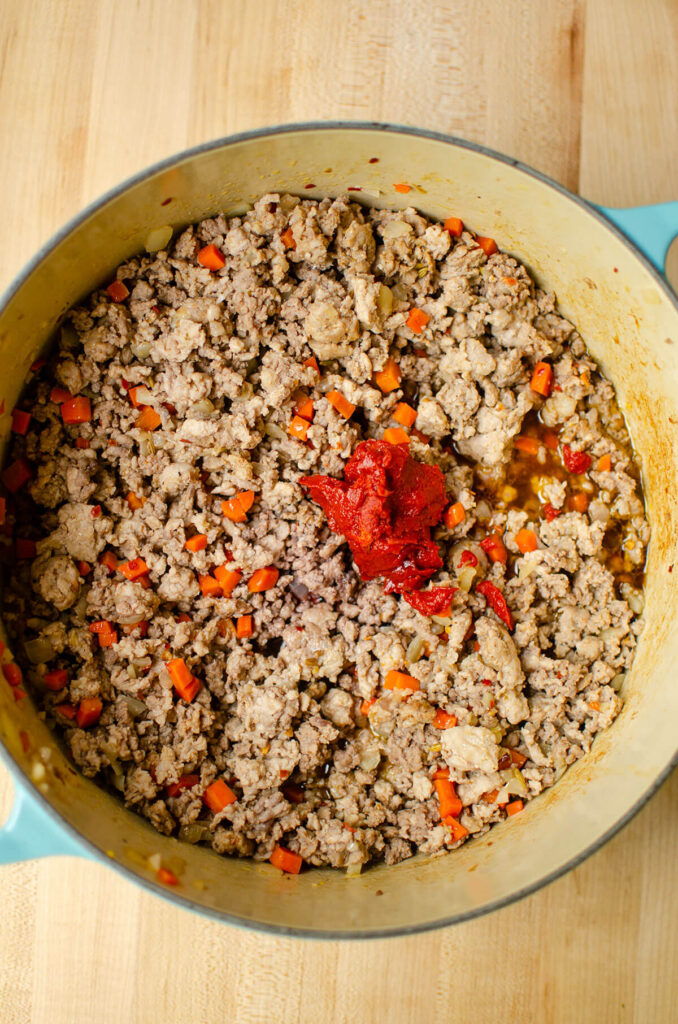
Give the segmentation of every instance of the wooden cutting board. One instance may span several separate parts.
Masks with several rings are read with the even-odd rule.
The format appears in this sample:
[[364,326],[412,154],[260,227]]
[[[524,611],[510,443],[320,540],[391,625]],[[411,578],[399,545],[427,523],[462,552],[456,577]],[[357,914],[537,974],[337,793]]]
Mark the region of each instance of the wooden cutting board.
[[[4,0],[0,10],[0,164],[4,198],[0,232],[0,286],[4,287],[45,238],[88,201],[132,172],[189,144],[262,124],[318,118],[381,119],[434,128],[483,142],[525,160],[594,200],[620,206],[678,198],[678,4],[671,0],[459,0],[303,0]],[[102,866],[58,858],[0,869],[0,1022],[6,1024],[207,1024],[225,1020],[235,1024],[350,1024],[444,1022],[484,1024],[663,1023],[678,1020],[676,901],[678,882],[678,775],[674,775],[642,813],[608,846],[565,878],[519,904],[469,924],[423,936],[364,944],[326,944],[272,939],[207,922],[143,893]],[[0,770],[0,816],[7,814],[12,786]]]

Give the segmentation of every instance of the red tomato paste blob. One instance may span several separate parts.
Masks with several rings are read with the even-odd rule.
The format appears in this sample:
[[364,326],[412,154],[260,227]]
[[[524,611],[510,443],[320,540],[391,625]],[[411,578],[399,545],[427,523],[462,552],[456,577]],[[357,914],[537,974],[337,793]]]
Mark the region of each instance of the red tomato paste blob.
[[321,506],[332,530],[345,536],[363,580],[384,577],[386,593],[417,590],[443,564],[437,546],[430,536],[431,527],[440,522],[446,501],[444,476],[439,467],[419,463],[410,457],[408,444],[393,445],[380,440],[368,440],[359,443],[345,467],[343,480],[321,475],[301,478],[299,482],[308,492],[311,499]]

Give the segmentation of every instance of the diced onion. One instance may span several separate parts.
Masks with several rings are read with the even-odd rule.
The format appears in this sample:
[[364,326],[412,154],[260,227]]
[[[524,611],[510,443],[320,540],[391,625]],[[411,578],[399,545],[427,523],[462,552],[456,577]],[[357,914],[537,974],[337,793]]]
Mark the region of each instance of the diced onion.
[[346,869],[346,876],[350,878],[359,876],[361,872],[362,868],[362,862],[353,862],[348,865]]
[[149,357],[151,350],[151,345],[149,341],[135,339],[130,344],[131,350],[137,359],[145,359]]
[[406,661],[410,664],[416,663],[421,657],[424,651],[425,643],[421,636],[418,635],[413,638],[408,646],[406,653]]
[[360,759],[360,767],[365,771],[372,771],[376,769],[380,763],[381,757],[380,750],[376,747],[371,747],[364,751]]
[[609,684],[615,692],[619,692],[626,679],[626,673],[619,673],[611,679]]
[[394,299],[393,291],[385,285],[381,284],[379,290],[377,298],[377,305],[383,316],[387,316],[392,312]]
[[460,589],[468,593],[473,585],[476,574],[476,568],[472,566],[465,566],[459,573],[457,580]]
[[209,399],[204,398],[190,406],[188,410],[188,415],[194,419],[203,420],[210,418],[215,411],[215,406]]
[[269,422],[265,426],[265,433],[269,436],[277,440],[284,440],[286,436],[285,433],[277,424]]
[[211,829],[206,825],[200,822],[195,822],[181,826],[178,833],[178,838],[183,841],[187,842],[191,844],[195,844],[211,837]]
[[149,710],[144,702],[130,695],[125,695],[124,699],[128,707],[129,712],[132,717],[137,717]]
[[173,234],[173,230],[171,226],[166,225],[154,229],[150,231],[146,239],[145,246],[146,251],[150,253],[156,252],[160,250],[165,249]]
[[392,239],[405,236],[411,234],[413,230],[412,226],[404,221],[396,219],[390,221],[383,226],[381,231],[383,239]]
[[152,456],[155,452],[155,448],[153,438],[150,432],[146,431],[140,431],[139,436],[139,446],[141,454],[147,457]]
[[160,853],[154,853],[148,857],[148,864],[155,872],[159,871],[162,866],[162,858]]
[[508,794],[523,796],[527,795],[528,791],[528,787],[522,774],[519,769],[514,767],[500,772],[505,784],[504,788]]
[[634,591],[628,595],[627,600],[630,608],[635,614],[639,615],[643,614],[645,602],[644,595],[641,591]]
[[135,613],[127,616],[118,616],[116,620],[119,624],[128,626],[135,625],[144,620],[145,616],[144,614]]
[[49,640],[42,638],[37,638],[27,641],[24,646],[26,654],[29,660],[34,664],[42,664],[54,658],[56,653],[52,644]]

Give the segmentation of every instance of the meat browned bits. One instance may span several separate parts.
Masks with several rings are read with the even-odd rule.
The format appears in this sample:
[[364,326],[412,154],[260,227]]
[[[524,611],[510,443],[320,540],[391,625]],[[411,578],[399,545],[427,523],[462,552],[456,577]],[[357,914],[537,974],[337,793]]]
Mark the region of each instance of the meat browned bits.
[[[368,210],[344,198],[316,201],[266,194],[244,216],[211,218],[185,230],[163,250],[132,258],[118,268],[114,280],[67,314],[48,362],[36,364],[15,417],[12,451],[2,475],[6,580],[4,616],[13,637],[15,661],[4,664],[6,683],[25,686],[85,774],[118,791],[122,800],[164,833],[211,845],[219,853],[270,859],[286,872],[324,863],[356,873],[370,860],[395,861],[452,848],[518,811],[581,757],[621,710],[620,688],[642,627],[642,572],[649,531],[628,438],[611,384],[602,377],[579,335],[520,263],[453,217],[437,224],[415,211]],[[411,460],[443,471],[446,502],[429,534],[442,563],[410,598],[384,592],[384,579],[361,580],[346,542],[299,483],[301,476],[342,479],[348,459],[365,439],[405,446]]]

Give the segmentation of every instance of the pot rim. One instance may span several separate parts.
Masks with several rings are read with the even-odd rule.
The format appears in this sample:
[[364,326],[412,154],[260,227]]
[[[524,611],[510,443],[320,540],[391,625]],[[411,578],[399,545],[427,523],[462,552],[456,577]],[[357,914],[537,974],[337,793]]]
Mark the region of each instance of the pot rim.
[[[438,131],[379,121],[328,120],[296,122],[265,126],[224,136],[187,148],[153,163],[100,195],[72,217],[44,243],[0,295],[0,314],[29,277],[59,244],[86,220],[109,202],[145,180],[188,159],[238,143],[271,136],[329,130],[339,132],[347,130],[390,133],[428,139],[477,153],[508,166],[549,187],[584,210],[632,252],[678,312],[678,299],[665,277],[638,246],[593,204],[535,168],[484,145]],[[218,922],[275,936],[306,939],[355,940],[379,939],[420,934],[475,919],[518,902],[566,874],[600,849],[627,825],[655,794],[678,764],[678,750],[644,793],[612,827],[560,867],[509,895],[471,910],[414,925],[398,926],[370,931],[353,930],[341,931],[301,928],[248,920],[207,907],[174,890],[141,877],[123,863],[110,858],[62,817],[40,791],[34,786],[0,740],[0,759],[25,797],[36,802],[57,826],[64,831],[93,858],[156,896],[161,896],[182,908],[196,912]]]

